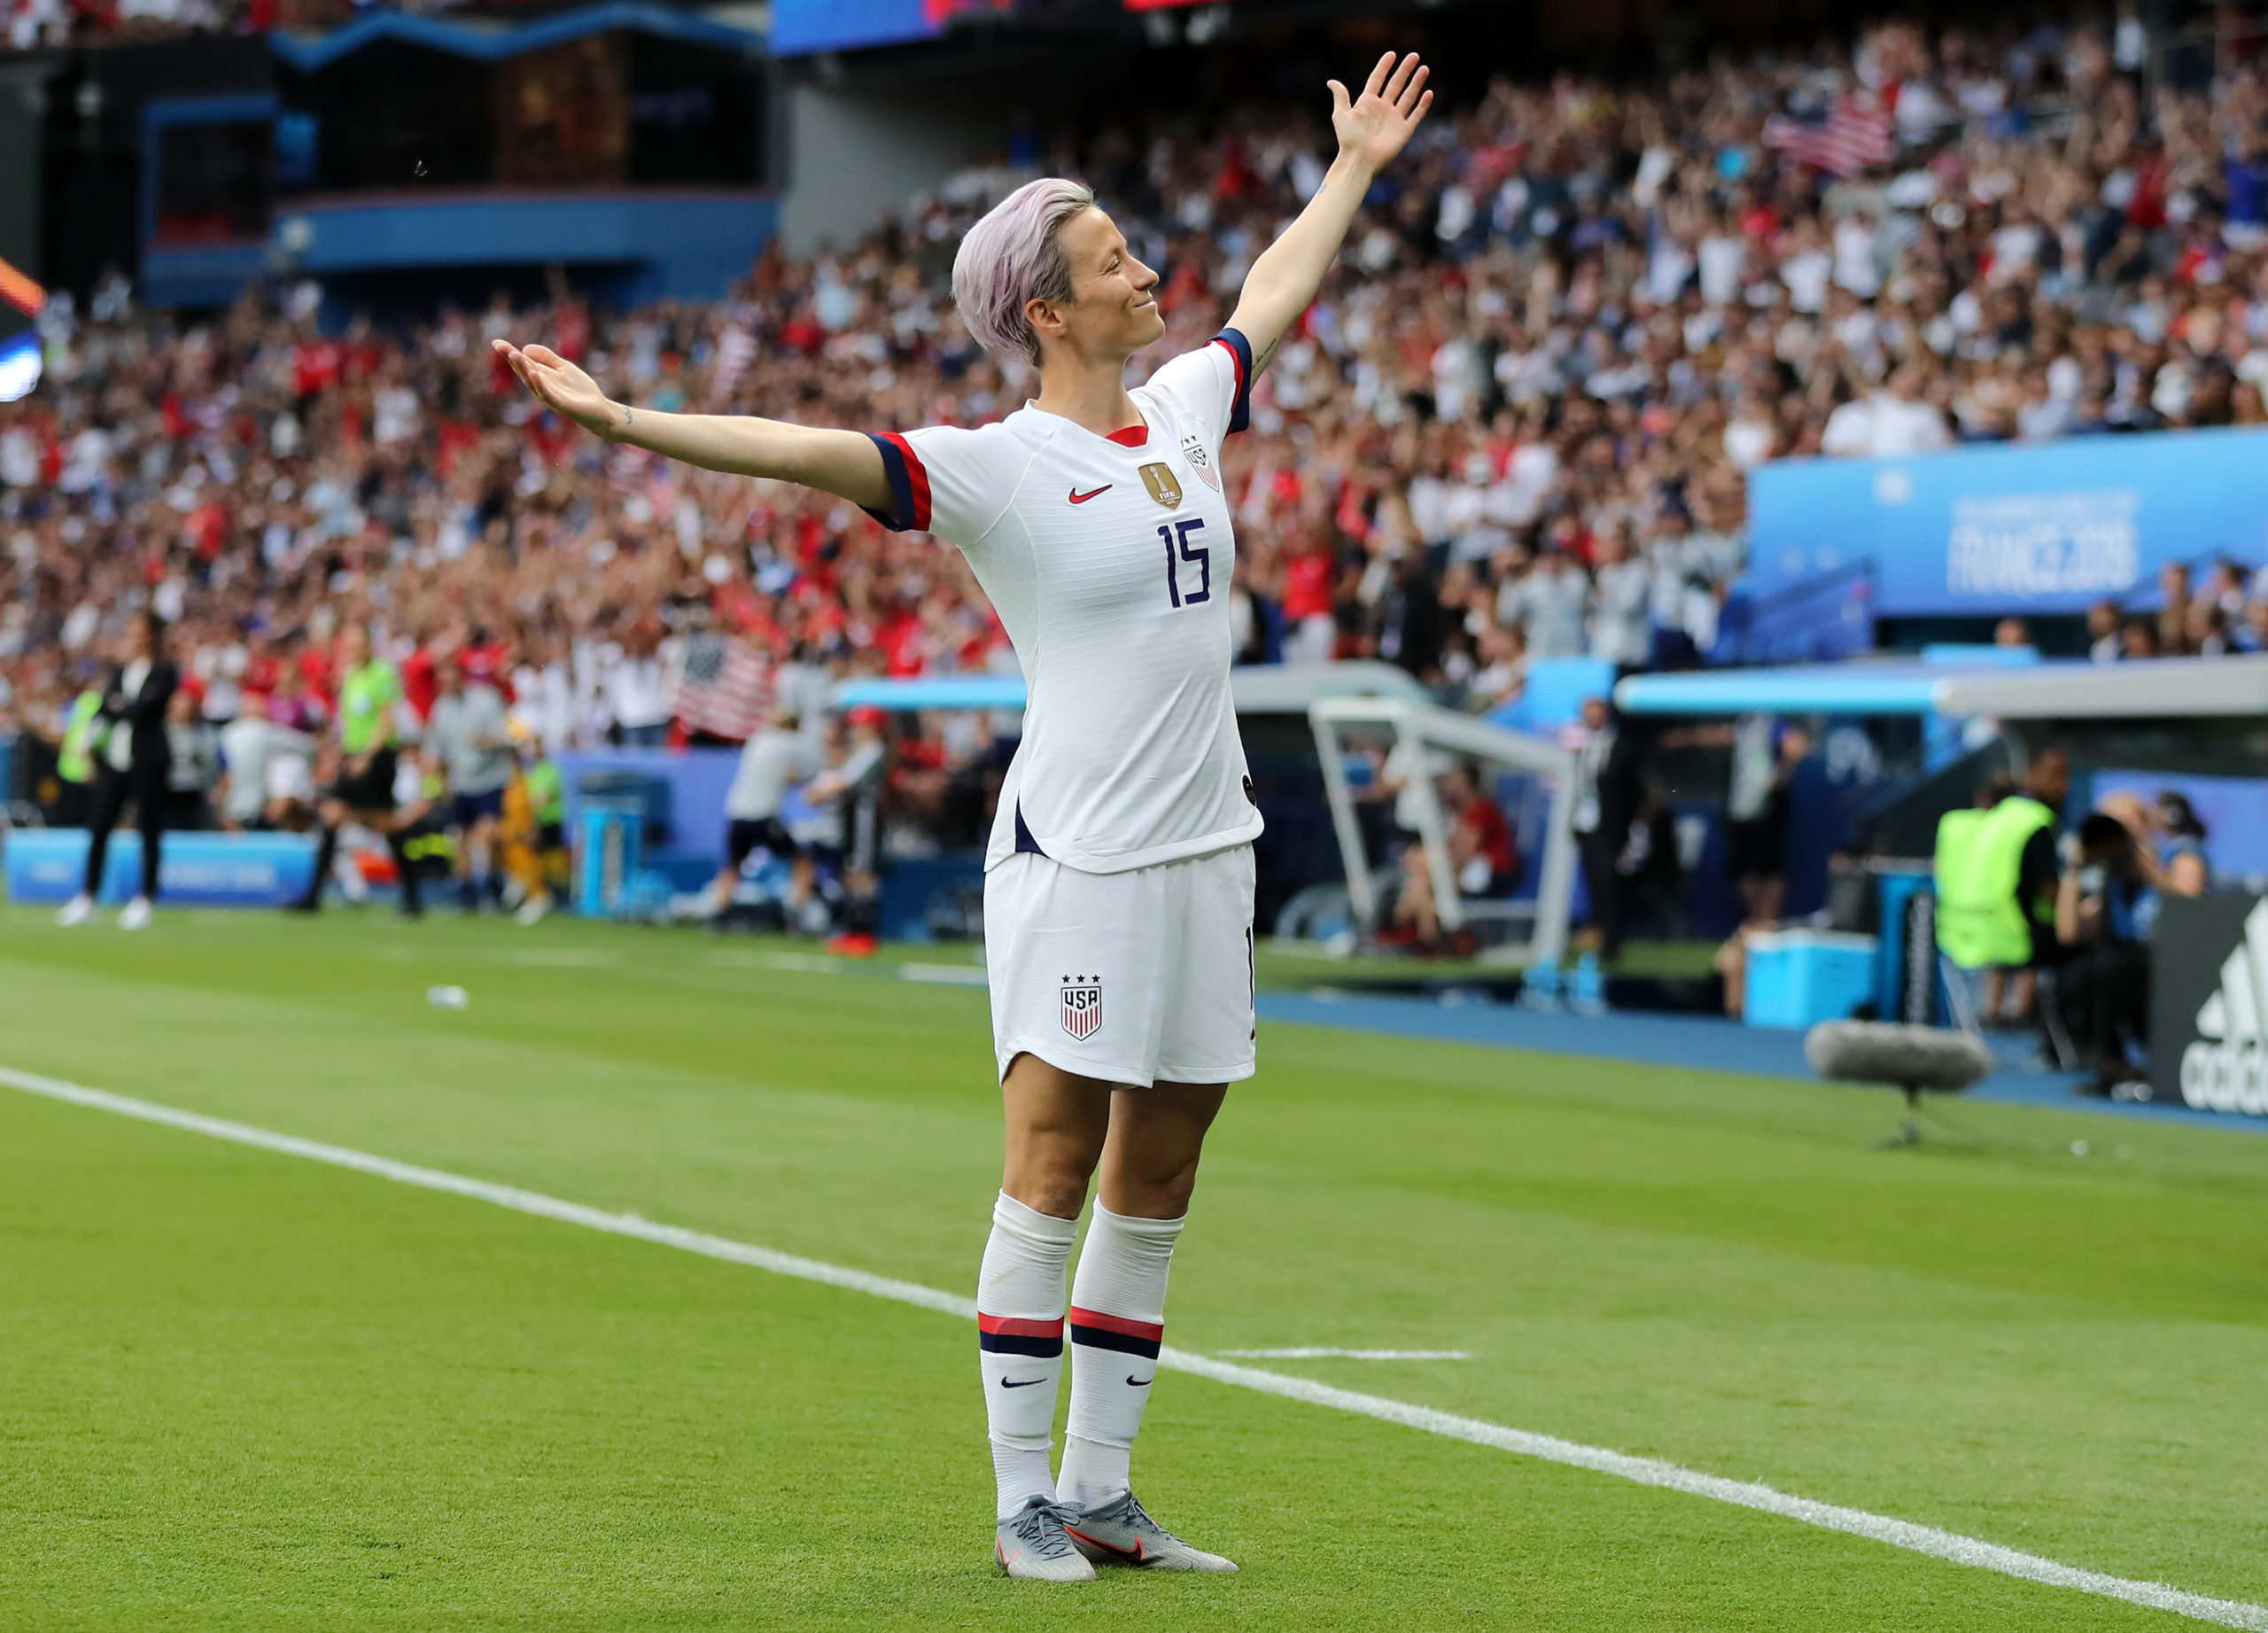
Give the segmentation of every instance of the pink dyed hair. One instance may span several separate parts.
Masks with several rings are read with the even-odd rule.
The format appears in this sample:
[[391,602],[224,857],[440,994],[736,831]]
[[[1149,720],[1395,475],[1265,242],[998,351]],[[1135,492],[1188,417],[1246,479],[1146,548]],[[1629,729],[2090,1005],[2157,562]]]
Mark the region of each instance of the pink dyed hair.
[[965,236],[955,258],[952,280],[954,299],[965,325],[981,344],[997,355],[1020,355],[1036,365],[1040,360],[1039,345],[1023,310],[1029,300],[1068,301],[1072,292],[1070,268],[1057,236],[1063,224],[1094,203],[1091,188],[1062,178],[1042,178],[1022,185],[987,213]]

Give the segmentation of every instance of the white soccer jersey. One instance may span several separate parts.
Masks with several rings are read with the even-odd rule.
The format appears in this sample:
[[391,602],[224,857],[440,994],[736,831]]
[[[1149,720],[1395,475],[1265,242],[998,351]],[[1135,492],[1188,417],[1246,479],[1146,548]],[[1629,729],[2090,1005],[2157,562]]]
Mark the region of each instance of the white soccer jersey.
[[962,548],[1013,642],[1030,688],[1023,738],[1006,778],[986,858],[988,870],[1021,849],[1084,872],[1115,873],[1219,851],[1253,840],[1263,827],[1252,798],[1231,694],[1230,591],[1235,542],[1218,453],[1223,437],[1246,426],[1251,347],[1234,330],[1169,362],[1131,393],[1146,424],[1106,437],[1030,405],[978,430],[936,427],[876,437],[892,485],[895,514],[872,513],[887,526],[928,532]]

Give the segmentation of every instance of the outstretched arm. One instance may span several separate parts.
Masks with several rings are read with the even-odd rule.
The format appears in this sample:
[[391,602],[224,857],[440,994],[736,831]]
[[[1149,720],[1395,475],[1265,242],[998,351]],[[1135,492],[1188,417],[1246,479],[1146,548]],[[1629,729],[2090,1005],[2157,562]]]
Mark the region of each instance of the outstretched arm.
[[1340,146],[1324,182],[1297,218],[1251,266],[1230,325],[1243,333],[1253,350],[1254,373],[1264,369],[1290,327],[1312,301],[1376,175],[1400,153],[1430,106],[1433,93],[1424,89],[1429,72],[1414,52],[1400,59],[1388,51],[1375,66],[1358,98],[1351,99],[1342,82],[1329,81],[1333,103],[1332,123]]
[[830,493],[865,507],[887,509],[893,502],[882,455],[871,438],[855,432],[806,427],[751,416],[671,414],[611,402],[585,370],[540,344],[519,349],[501,339],[493,343],[525,386],[548,407],[610,442],[625,443],[711,470],[791,481]]

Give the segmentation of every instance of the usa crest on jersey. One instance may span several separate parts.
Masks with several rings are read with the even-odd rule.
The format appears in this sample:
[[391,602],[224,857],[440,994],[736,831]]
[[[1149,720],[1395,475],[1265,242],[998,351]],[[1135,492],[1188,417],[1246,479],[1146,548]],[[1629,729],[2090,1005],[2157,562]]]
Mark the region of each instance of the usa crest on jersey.
[[1192,433],[1182,439],[1181,452],[1184,458],[1193,469],[1200,479],[1216,493],[1221,491],[1220,479],[1200,435]]
[[1099,976],[1065,976],[1060,988],[1060,1012],[1062,1029],[1076,1040],[1084,1041],[1095,1033],[1102,1021],[1102,994]]

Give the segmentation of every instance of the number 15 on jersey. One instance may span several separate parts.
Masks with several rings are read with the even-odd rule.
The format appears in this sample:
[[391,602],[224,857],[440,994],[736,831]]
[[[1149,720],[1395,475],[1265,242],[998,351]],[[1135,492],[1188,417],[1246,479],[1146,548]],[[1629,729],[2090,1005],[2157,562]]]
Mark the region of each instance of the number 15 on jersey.
[[[1205,526],[1202,517],[1186,519],[1160,525],[1158,531],[1165,549],[1169,595],[1174,609],[1207,602],[1210,592],[1209,548],[1192,546],[1191,537]],[[1181,570],[1184,564],[1192,564],[1198,569],[1199,585],[1193,592],[1184,593],[1181,586]]]

